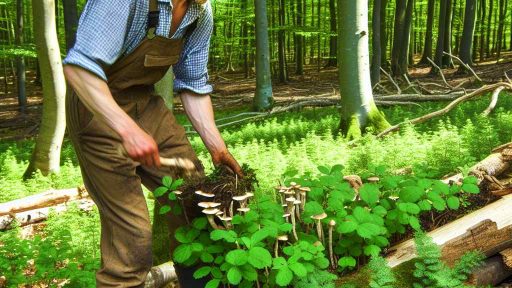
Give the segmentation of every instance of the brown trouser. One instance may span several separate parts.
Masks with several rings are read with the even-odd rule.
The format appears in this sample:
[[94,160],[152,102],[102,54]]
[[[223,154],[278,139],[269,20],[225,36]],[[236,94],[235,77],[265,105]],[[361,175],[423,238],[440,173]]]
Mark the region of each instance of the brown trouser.
[[[161,185],[162,176],[168,175],[174,178],[179,176],[180,171],[168,168],[159,169],[142,166],[122,154],[122,143],[120,138],[114,131],[98,120],[85,108],[76,95],[72,94],[67,101],[68,132],[76,150],[86,188],[98,207],[101,220],[101,267],[96,276],[98,287],[142,287],[148,272],[152,265],[152,236],[150,220],[147,206],[141,187],[141,183],[152,191]],[[115,100],[125,112],[135,120],[138,125],[154,138],[158,145],[160,155],[164,157],[180,157],[190,159],[196,163],[202,173],[202,168],[185,134],[184,128],[179,125],[173,115],[166,107],[161,97],[154,96],[149,85],[134,89],[130,89],[121,96],[114,96]],[[185,223],[183,217],[169,214],[169,230],[172,236],[177,228]],[[175,238],[171,236],[171,248],[176,246]],[[160,201],[164,204],[164,197]]]

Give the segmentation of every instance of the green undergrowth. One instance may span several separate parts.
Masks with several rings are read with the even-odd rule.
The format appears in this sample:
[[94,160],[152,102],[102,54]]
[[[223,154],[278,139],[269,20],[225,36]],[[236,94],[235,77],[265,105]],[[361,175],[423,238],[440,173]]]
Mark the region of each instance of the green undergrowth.
[[[380,140],[370,135],[351,145],[336,132],[339,122],[338,110],[334,108],[317,108],[291,112],[250,123],[223,129],[222,133],[231,151],[240,162],[246,163],[254,169],[259,177],[260,188],[258,192],[266,191],[273,186],[283,173],[289,170],[297,170],[301,173],[315,171],[318,165],[332,166],[339,163],[345,166],[347,173],[358,173],[367,170],[369,163],[377,165],[385,164],[391,170],[396,169],[422,167],[430,172],[433,178],[466,168],[488,155],[492,148],[512,140],[512,101],[507,93],[500,98],[499,106],[487,119],[478,115],[488,106],[488,98],[462,104],[447,115],[421,125],[405,127],[399,132]],[[49,178],[38,175],[32,180],[24,182],[20,180],[29,160],[34,141],[0,143],[0,203],[52,188],[67,188],[80,185],[81,179],[77,161],[70,143],[66,141],[63,146],[62,160],[63,164],[60,174]],[[420,107],[416,106],[396,107],[382,109],[390,123],[396,123],[419,116],[443,107],[447,103],[422,103]],[[210,159],[199,137],[191,135],[191,143],[209,172],[212,168]],[[216,118],[221,118],[244,111],[219,112]],[[186,124],[185,115],[178,115],[179,121]]]

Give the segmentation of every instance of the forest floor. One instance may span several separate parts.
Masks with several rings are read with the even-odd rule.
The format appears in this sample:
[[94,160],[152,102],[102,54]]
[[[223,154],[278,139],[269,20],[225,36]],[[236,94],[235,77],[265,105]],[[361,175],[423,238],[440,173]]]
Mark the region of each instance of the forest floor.
[[[34,71],[28,71],[27,76],[27,93],[28,105],[25,113],[21,113],[17,103],[15,81],[13,75],[6,81],[0,77],[0,81],[4,83],[0,95],[0,140],[19,140],[29,138],[37,134],[42,112],[42,95],[41,86],[36,83]],[[285,83],[277,83],[273,85],[274,98],[276,105],[285,105],[292,102],[306,99],[335,98],[339,97],[339,91],[336,69],[335,67],[327,67],[319,70],[312,66],[307,66],[303,76],[291,75],[289,81]],[[212,98],[216,110],[229,110],[251,106],[256,84],[254,75],[249,75],[248,79],[242,72],[229,72],[212,73],[211,81],[215,88]],[[486,83],[491,83],[503,80],[506,72],[512,78],[512,52],[504,52],[498,64],[495,59],[475,63],[474,69],[477,75]],[[430,66],[424,65],[418,65],[409,68],[410,82],[417,81],[424,83],[433,83],[443,86],[443,81],[440,75],[432,75]],[[475,82],[473,75],[466,73],[460,73],[457,68],[442,69],[448,83],[454,87],[464,82],[469,86]],[[178,113],[182,111],[178,98],[175,100]],[[387,80],[383,74],[382,78],[385,84]]]

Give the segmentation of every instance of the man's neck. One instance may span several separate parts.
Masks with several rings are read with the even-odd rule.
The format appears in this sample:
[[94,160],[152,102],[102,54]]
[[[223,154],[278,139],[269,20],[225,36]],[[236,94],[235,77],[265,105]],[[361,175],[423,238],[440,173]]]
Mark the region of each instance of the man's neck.
[[190,0],[172,0],[172,3],[174,7],[179,6],[181,6],[187,4],[187,2]]

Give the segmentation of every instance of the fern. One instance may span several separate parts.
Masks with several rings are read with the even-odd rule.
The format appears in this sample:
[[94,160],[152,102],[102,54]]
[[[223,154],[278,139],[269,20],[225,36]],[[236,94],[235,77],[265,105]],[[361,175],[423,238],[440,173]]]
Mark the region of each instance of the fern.
[[293,286],[295,288],[335,288],[335,281],[337,278],[337,276],[324,270],[318,270],[312,273],[308,273],[307,277],[302,278],[294,283]]
[[441,250],[425,232],[418,232],[415,236],[415,240],[418,257],[413,275],[419,281],[413,284],[414,288],[430,287],[431,288],[458,288],[473,287],[464,285],[464,284],[472,270],[481,264],[484,256],[477,252],[469,252],[462,256],[461,258],[452,269],[450,268],[441,261]]
[[371,280],[369,286],[371,288],[393,288],[396,281],[393,273],[391,269],[387,264],[385,259],[379,256],[371,259],[369,263],[369,267],[372,273]]

